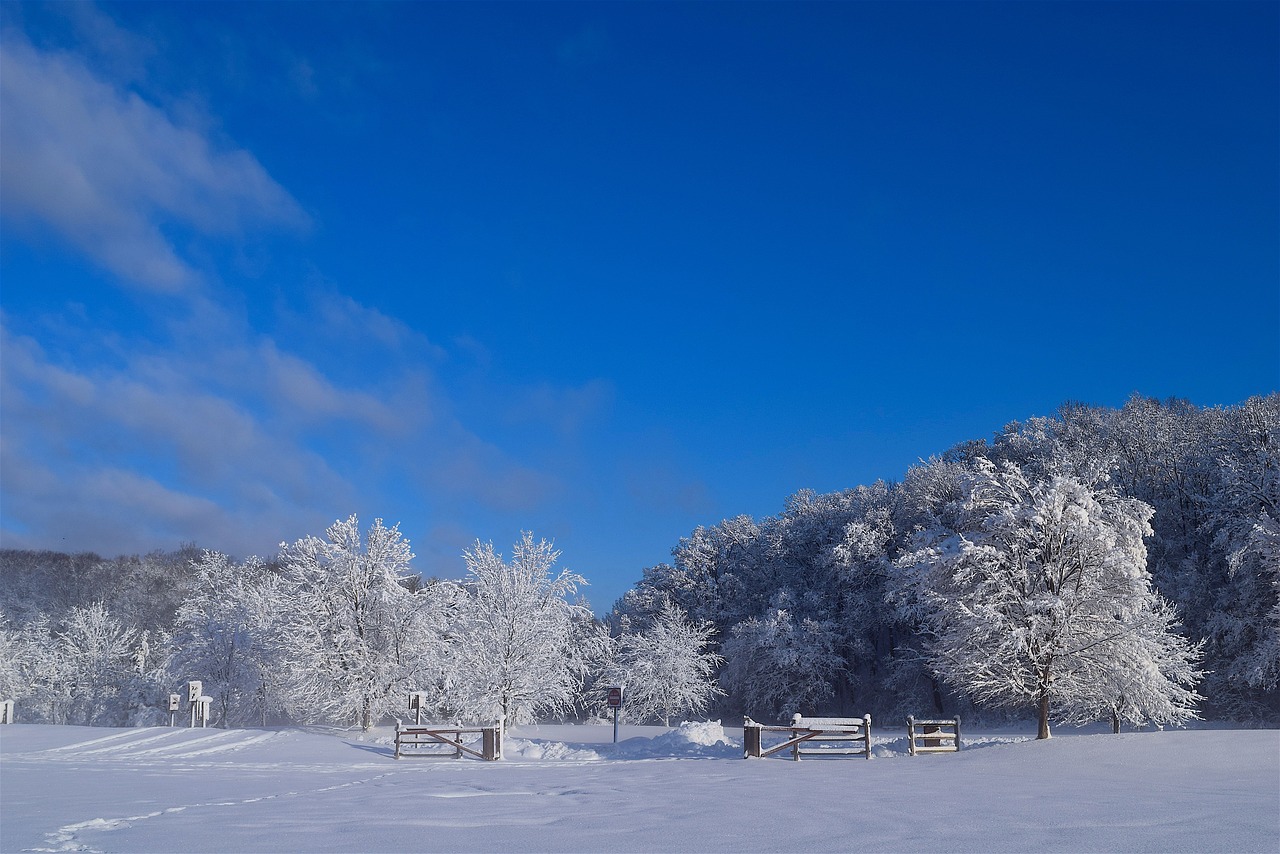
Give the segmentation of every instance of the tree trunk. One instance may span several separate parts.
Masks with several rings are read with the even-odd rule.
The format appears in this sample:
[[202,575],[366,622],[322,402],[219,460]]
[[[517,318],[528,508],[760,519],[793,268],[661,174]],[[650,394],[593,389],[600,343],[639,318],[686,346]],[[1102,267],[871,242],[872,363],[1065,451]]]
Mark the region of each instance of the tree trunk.
[[361,721],[362,731],[368,732],[371,728],[371,699],[365,695],[362,702],[362,719]]
[[1113,709],[1112,712],[1112,725],[1114,734],[1119,734],[1121,730],[1121,724],[1117,709]]
[[1050,704],[1048,690],[1043,690],[1040,695],[1039,702],[1038,717],[1039,721],[1037,739],[1047,739],[1051,737],[1049,722],[1049,714]]

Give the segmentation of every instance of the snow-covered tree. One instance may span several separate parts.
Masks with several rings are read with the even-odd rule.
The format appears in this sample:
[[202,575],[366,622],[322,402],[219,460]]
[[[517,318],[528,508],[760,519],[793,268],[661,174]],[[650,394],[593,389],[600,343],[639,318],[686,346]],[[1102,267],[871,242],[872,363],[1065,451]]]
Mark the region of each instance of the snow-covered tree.
[[616,653],[608,672],[608,682],[625,687],[625,708],[628,719],[638,723],[658,718],[667,726],[674,715],[700,713],[706,710],[716,695],[722,693],[716,685],[715,675],[723,659],[709,648],[716,629],[711,622],[694,623],[678,608],[668,603],[653,619],[644,631],[624,634],[616,639]]
[[18,714],[26,720],[60,724],[67,723],[75,684],[71,674],[71,665],[57,639],[53,625],[46,615],[41,614],[22,626],[13,639],[14,657],[24,681],[21,693],[16,697]]
[[61,660],[60,673],[66,684],[71,706],[66,720],[71,723],[118,725],[124,722],[122,696],[135,671],[134,664],[139,633],[134,629],[123,625],[111,615],[103,603],[98,602],[86,607],[74,607],[68,615],[64,629],[56,638],[57,656]]
[[821,710],[833,695],[833,689],[846,664],[838,649],[838,632],[831,622],[806,619],[796,620],[786,605],[789,599],[784,590],[761,618],[753,617],[736,625],[724,645],[725,668],[720,679],[726,690],[737,697],[747,715],[761,716]]
[[1235,651],[1227,676],[1247,686],[1273,692],[1280,683],[1280,522],[1263,510],[1241,546],[1229,555],[1230,580],[1225,589],[1231,596],[1230,607],[1219,611],[1210,623],[1211,639],[1218,647]]
[[456,646],[458,628],[466,602],[466,594],[460,585],[452,581],[435,579],[415,591],[405,615],[408,619],[398,636],[402,646],[396,653],[402,663],[400,679],[405,689],[424,693],[422,710],[424,714],[454,718],[461,712],[459,697],[463,683]]
[[33,690],[29,674],[30,668],[29,654],[25,637],[21,632],[13,630],[4,618],[0,616],[0,699],[18,701],[23,699]]
[[347,719],[369,729],[377,719],[390,712],[406,688],[414,666],[414,628],[417,599],[403,584],[409,577],[410,547],[396,526],[388,528],[377,518],[362,542],[356,515],[330,525],[324,540],[313,536],[282,546],[281,565],[286,588],[283,602],[287,610],[284,639],[291,711],[303,718]]
[[1178,723],[1196,717],[1195,704],[1202,698],[1191,689],[1201,676],[1194,666],[1199,650],[1175,632],[1175,610],[1151,588],[1144,537],[1150,534],[1151,506],[1104,490],[1096,491],[1065,475],[1032,485],[1012,462],[999,469],[986,462],[979,469],[964,509],[964,532],[940,538],[904,561],[918,573],[919,601],[933,636],[928,646],[930,664],[940,677],[981,704],[1037,709],[1040,739],[1050,737],[1050,715],[1072,721],[1092,720],[1107,714],[1137,723]]
[[193,563],[196,575],[190,596],[177,610],[175,642],[176,650],[170,665],[177,681],[200,679],[206,693],[214,699],[213,720],[222,726],[258,723],[265,725],[268,715],[281,703],[283,692],[280,674],[283,655],[281,632],[281,579],[256,556],[238,564],[219,552],[206,551]]
[[500,715],[512,723],[531,721],[541,714],[563,712],[570,709],[586,675],[586,656],[575,644],[574,621],[590,618],[589,609],[568,600],[586,580],[567,569],[551,575],[559,553],[545,539],[535,543],[531,532],[524,532],[507,563],[490,543],[477,542],[464,556],[468,573],[463,585],[468,595],[460,609],[454,638],[459,677],[458,706],[468,717],[491,718]]

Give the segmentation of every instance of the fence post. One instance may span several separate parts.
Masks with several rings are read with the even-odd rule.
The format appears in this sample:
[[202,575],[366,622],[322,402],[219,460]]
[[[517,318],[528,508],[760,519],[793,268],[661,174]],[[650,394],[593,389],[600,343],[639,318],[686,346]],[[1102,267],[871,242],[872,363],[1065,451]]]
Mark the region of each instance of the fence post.
[[759,758],[761,754],[761,725],[754,722],[748,717],[744,717],[744,758]]
[[499,758],[498,748],[497,727],[485,727],[482,732],[483,744],[483,753],[486,760],[492,761]]

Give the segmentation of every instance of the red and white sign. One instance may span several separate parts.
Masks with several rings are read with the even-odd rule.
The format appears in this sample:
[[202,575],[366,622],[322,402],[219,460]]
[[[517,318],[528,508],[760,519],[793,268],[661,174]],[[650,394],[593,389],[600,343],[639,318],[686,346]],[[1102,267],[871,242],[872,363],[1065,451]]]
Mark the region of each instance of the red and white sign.
[[620,708],[622,705],[623,688],[616,686],[608,688],[607,696],[607,705],[611,708]]

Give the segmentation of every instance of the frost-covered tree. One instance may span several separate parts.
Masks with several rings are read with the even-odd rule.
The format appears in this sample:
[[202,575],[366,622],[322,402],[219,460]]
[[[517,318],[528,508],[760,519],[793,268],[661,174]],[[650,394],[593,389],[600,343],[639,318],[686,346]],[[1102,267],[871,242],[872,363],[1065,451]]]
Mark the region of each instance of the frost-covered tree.
[[17,713],[26,720],[60,724],[67,724],[75,685],[71,665],[62,646],[58,642],[54,626],[46,615],[41,614],[21,627],[14,639],[14,651],[24,682],[22,693],[17,698]]
[[5,700],[21,701],[31,692],[32,687],[30,675],[31,663],[26,639],[22,633],[11,628],[3,617],[0,617],[0,699]]
[[70,703],[66,722],[93,725],[119,725],[125,722],[122,698],[135,672],[135,659],[139,634],[137,630],[123,625],[111,615],[103,603],[98,602],[86,607],[76,607],[68,614],[64,630],[57,635],[55,658],[60,661],[57,671],[66,682],[66,690]]
[[290,709],[301,718],[346,719],[368,730],[376,720],[389,712],[409,684],[414,664],[415,595],[403,584],[409,577],[410,548],[397,526],[388,528],[377,518],[362,542],[356,515],[330,525],[324,539],[311,536],[283,546],[280,558],[286,591],[284,645]]
[[405,689],[425,693],[422,709],[424,714],[454,718],[460,713],[459,696],[463,682],[455,643],[459,624],[466,600],[465,592],[457,582],[435,579],[415,590],[404,614],[406,619],[398,635],[400,647],[396,653],[400,661],[400,681]]
[[1210,623],[1211,639],[1218,648],[1235,650],[1226,676],[1244,685],[1265,691],[1275,691],[1280,681],[1280,522],[1263,510],[1241,545],[1229,555],[1230,580],[1225,589],[1230,606],[1218,611]]
[[785,606],[789,598],[784,592],[777,597],[774,604],[761,618],[753,617],[735,625],[724,645],[725,668],[720,679],[725,689],[738,698],[746,714],[756,716],[802,712],[814,713],[828,703],[845,664],[838,650],[838,634],[831,622],[796,618]]
[[677,607],[667,604],[643,631],[623,634],[616,640],[616,653],[608,671],[608,682],[625,687],[625,709],[628,719],[638,723],[658,718],[667,726],[673,716],[705,712],[716,695],[722,693],[716,685],[715,674],[724,659],[709,648],[716,628],[708,621],[694,623]]
[[927,646],[930,664],[940,677],[981,704],[1036,708],[1040,738],[1050,737],[1050,714],[1071,721],[1092,720],[1107,714],[1137,723],[1179,723],[1195,717],[1195,704],[1202,698],[1191,689],[1201,676],[1194,666],[1199,650],[1175,632],[1175,610],[1151,588],[1144,537],[1150,534],[1151,508],[1142,502],[1087,487],[1067,475],[1032,484],[1012,462],[999,469],[989,463],[980,465],[965,506],[963,532],[941,536],[903,561],[916,573],[920,607],[933,636]]
[[214,719],[220,726],[266,723],[269,714],[282,702],[281,666],[283,662],[282,609],[283,598],[279,575],[271,571],[260,558],[252,557],[239,564],[224,554],[207,550],[194,562],[195,576],[190,595],[177,610],[175,640],[176,651],[169,665],[177,680],[201,680],[206,694],[214,698]]
[[589,608],[568,600],[586,580],[567,569],[552,575],[559,553],[545,539],[535,543],[531,532],[524,532],[507,563],[491,544],[478,542],[464,556],[468,573],[463,585],[468,595],[460,607],[454,636],[459,675],[458,706],[467,715],[485,719],[500,715],[512,723],[531,721],[541,714],[569,711],[587,673],[584,652],[575,643],[575,621],[590,618]]

